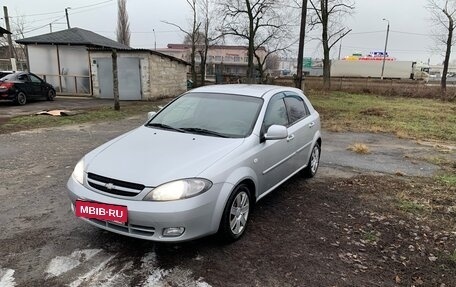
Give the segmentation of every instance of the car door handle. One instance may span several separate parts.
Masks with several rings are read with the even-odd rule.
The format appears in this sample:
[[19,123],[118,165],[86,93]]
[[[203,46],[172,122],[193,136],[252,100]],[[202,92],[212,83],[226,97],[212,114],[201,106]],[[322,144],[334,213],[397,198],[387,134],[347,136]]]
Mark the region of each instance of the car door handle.
[[295,135],[293,134],[289,135],[287,138],[287,142],[288,142],[294,139],[295,137]]
[[313,128],[311,127],[315,126],[315,122],[311,122],[309,125],[309,128]]

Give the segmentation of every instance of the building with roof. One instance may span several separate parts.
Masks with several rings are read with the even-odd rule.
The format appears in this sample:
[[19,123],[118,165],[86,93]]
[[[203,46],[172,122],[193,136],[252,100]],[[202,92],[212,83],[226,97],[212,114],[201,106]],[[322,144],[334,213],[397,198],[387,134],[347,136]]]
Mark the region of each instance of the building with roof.
[[[113,98],[112,71],[112,50],[116,49],[118,54],[119,96],[121,100],[146,100],[157,97],[173,96],[186,90],[186,73],[187,63],[179,59],[153,51],[141,49],[135,49],[90,31],[79,28],[72,28],[60,31],[18,40],[15,42],[26,45],[28,66],[30,71],[43,77],[46,81],[54,86],[60,95],[85,95],[106,98]],[[162,76],[164,70],[170,74],[166,77]]]
[[[247,75],[248,57],[248,46],[219,45],[214,45],[209,47],[206,66],[206,74],[208,78],[213,77],[217,74],[243,77]],[[168,44],[166,49],[158,49],[158,51],[189,62],[190,58],[191,45],[185,44]],[[262,46],[258,51],[263,61],[266,54],[266,49]],[[197,69],[199,69],[199,63],[202,61],[198,53],[196,56]],[[254,61],[258,61],[255,58]]]

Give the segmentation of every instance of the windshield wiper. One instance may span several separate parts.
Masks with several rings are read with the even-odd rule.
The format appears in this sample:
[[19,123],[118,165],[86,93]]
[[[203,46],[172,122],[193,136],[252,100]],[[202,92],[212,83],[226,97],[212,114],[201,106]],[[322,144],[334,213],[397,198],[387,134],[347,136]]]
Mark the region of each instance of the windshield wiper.
[[188,127],[190,128],[181,128],[181,130],[188,132],[196,133],[197,134],[215,136],[224,138],[228,138],[229,137],[223,134],[218,132],[205,129],[201,128],[192,128]]
[[186,131],[182,129],[170,126],[171,125],[168,125],[160,123],[149,123],[145,126],[154,127],[155,127],[163,129],[177,131],[182,133],[186,133]]

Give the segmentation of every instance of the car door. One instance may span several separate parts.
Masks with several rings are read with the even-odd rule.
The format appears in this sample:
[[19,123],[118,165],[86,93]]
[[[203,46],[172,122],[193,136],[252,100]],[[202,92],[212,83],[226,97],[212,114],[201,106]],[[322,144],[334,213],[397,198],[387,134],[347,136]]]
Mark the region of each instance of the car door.
[[45,96],[45,92],[43,90],[44,88],[43,81],[39,78],[33,74],[30,74],[28,75],[30,80],[29,85],[30,83],[31,92],[32,96],[36,98],[40,98]]
[[[295,145],[293,142],[293,135],[289,133],[288,138],[277,140],[268,140],[260,143],[261,146],[258,155],[259,163],[257,173],[259,175],[260,185],[259,193],[263,193],[274,187],[290,175],[294,169],[293,160]],[[277,125],[288,126],[289,122],[284,100],[285,94],[280,93],[273,96],[269,102],[263,121],[262,132],[264,135],[270,126]]]
[[17,76],[18,83],[16,83],[19,89],[20,90],[26,93],[27,97],[33,97],[33,93],[31,83],[30,85],[30,80],[27,74],[23,73]]
[[294,136],[295,151],[296,155],[293,159],[292,163],[294,166],[293,168],[295,171],[301,168],[308,163],[313,141],[316,131],[316,127],[315,116],[311,115],[307,106],[303,98],[295,92],[285,92],[286,96],[284,100],[289,118],[290,123],[289,130]]

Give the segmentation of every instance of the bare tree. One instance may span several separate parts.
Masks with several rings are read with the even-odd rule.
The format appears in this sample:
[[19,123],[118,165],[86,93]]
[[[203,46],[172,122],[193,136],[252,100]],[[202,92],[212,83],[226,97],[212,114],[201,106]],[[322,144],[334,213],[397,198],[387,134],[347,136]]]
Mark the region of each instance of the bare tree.
[[[308,0],[302,0],[301,11],[301,17],[300,32],[299,39],[297,63],[297,76],[295,80],[295,87],[301,89],[303,89],[302,85],[303,77],[303,60],[304,52],[305,36],[306,32],[307,12]],[[296,3],[299,5],[297,2]]]
[[200,39],[200,44],[198,47],[198,53],[200,56],[201,61],[200,62],[200,71],[201,85],[205,85],[206,67],[208,51],[210,47],[212,41],[210,36],[211,30],[211,0],[201,0],[200,7],[201,12],[203,21],[202,22],[202,29]]
[[[443,44],[445,48],[445,53],[443,65],[443,70],[441,80],[441,100],[448,100],[447,89],[447,78],[448,70],[451,54],[451,50],[454,43],[454,31],[456,27],[456,1],[452,0],[428,0],[427,7],[431,14],[432,20],[436,26],[437,31],[435,31],[434,35],[439,35],[435,37],[439,46]],[[443,30],[443,33],[439,33]]]
[[118,0],[118,9],[117,30],[117,41],[128,46],[130,46],[130,34],[131,36],[130,28],[129,19],[126,7],[126,0]]
[[196,51],[198,43],[200,39],[200,28],[201,24],[197,18],[198,6],[197,0],[186,0],[192,11],[192,21],[191,30],[185,30],[180,26],[176,24],[166,21],[162,21],[162,22],[173,26],[178,28],[182,32],[185,34],[184,42],[189,41],[191,46],[190,59],[191,76],[193,81],[194,85],[197,85],[196,57]]
[[[12,35],[11,35],[13,42],[12,49],[13,47],[13,57],[17,59],[19,64],[18,69],[25,69],[25,66],[23,64],[27,58],[27,51],[25,45],[18,44],[14,41],[24,38],[24,32],[26,29],[26,21],[24,16],[18,16],[12,18],[11,25],[11,29]],[[0,46],[5,47],[9,47],[9,44],[5,37],[0,37]]]
[[257,61],[258,67],[257,69],[261,83],[267,83],[267,71],[274,68],[270,65],[274,63],[274,59],[277,59],[277,54],[281,52],[287,51],[290,47],[296,44],[296,41],[292,42],[285,41],[286,37],[283,38],[279,36],[281,34],[278,34],[278,37],[274,39],[270,38],[266,41],[270,43],[267,47],[261,46],[256,46],[255,48],[254,55]]
[[[247,82],[252,84],[255,80],[255,66],[254,59],[256,58],[255,53],[259,48],[268,44],[272,40],[278,37],[284,31],[288,29],[289,18],[280,14],[285,5],[286,0],[220,0],[219,3],[220,8],[219,11],[222,15],[223,23],[221,29],[222,34],[233,36],[247,42],[248,48],[248,55]],[[282,43],[287,42],[284,38]]]
[[330,51],[338,41],[348,34],[351,30],[341,24],[344,17],[349,14],[354,10],[354,0],[309,0],[314,13],[311,18],[310,25],[316,26],[320,26],[322,35],[321,40],[323,48],[323,68],[324,88],[328,91],[330,88],[330,79],[331,75],[330,70]]

